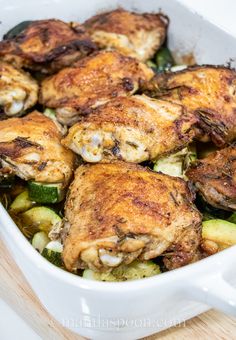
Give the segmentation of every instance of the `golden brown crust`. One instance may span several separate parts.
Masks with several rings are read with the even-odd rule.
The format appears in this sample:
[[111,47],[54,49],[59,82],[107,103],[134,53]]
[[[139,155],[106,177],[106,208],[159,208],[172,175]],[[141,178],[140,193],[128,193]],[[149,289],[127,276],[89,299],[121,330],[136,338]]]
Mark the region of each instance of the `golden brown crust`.
[[36,81],[27,73],[21,70],[17,69],[8,63],[0,61],[0,106],[3,112],[8,116],[20,115],[26,110],[30,108],[36,104],[38,97],[38,85]]
[[203,159],[193,164],[186,174],[190,180],[194,182],[196,186],[203,196],[206,201],[210,204],[218,208],[229,210],[236,210],[236,147],[232,146],[216,152],[211,153],[210,155]]
[[155,96],[162,97],[166,99],[183,105],[191,112],[199,118],[199,126],[202,131],[209,136],[216,145],[222,146],[235,139],[236,135],[236,71],[225,67],[205,66],[197,66],[178,72],[165,74],[156,76],[149,86]]
[[20,67],[25,67],[35,70],[39,70],[44,73],[48,73],[53,72],[59,69],[72,64],[72,63],[94,51],[96,47],[83,27],[76,23],[68,24],[62,21],[54,19],[47,20],[41,20],[32,22],[26,29],[14,38],[0,42],[0,56],[7,61],[11,61]]
[[[118,97],[103,105],[94,110],[91,114],[81,118],[81,120],[70,128],[69,133],[62,143],[83,157],[83,152],[89,148],[90,152],[101,153],[101,161],[105,160],[116,159],[133,162],[141,162],[150,159],[155,159],[159,156],[182,148],[193,139],[194,135],[193,127],[196,121],[194,117],[187,114],[182,106],[161,100],[152,99],[143,95],[137,95],[129,97]],[[93,141],[95,137],[101,139],[99,146],[95,145]]]
[[[101,105],[115,97],[122,96],[128,96],[134,93],[139,87],[141,81],[148,80],[153,76],[153,72],[145,65],[132,58],[123,56],[117,52],[102,52],[94,53],[94,54],[77,62],[73,67],[63,69],[58,73],[44,80],[41,87],[40,101],[44,106],[54,108],[68,108],[73,110],[77,116],[91,108]],[[67,115],[65,112],[64,116],[65,120]]]
[[74,156],[72,152],[64,148],[60,143],[62,136],[58,128],[53,121],[35,110],[34,112],[22,118],[11,118],[0,122],[0,160],[2,163],[1,173],[13,173],[24,179],[28,180],[32,179],[36,181],[50,183],[62,183],[65,187],[71,178],[74,165]]
[[[65,208],[66,217],[70,225],[69,234],[65,241],[63,256],[66,268],[71,271],[79,267],[90,266],[102,271],[105,266],[93,255],[101,248],[115,252],[123,253],[124,257],[132,254],[136,250],[131,246],[133,241],[143,242],[143,247],[138,254],[138,258],[145,259],[156,257],[164,251],[188,228],[199,228],[201,220],[199,213],[192,204],[193,197],[186,184],[183,180],[158,173],[155,173],[140,166],[128,163],[111,163],[107,164],[85,165],[79,167],[76,172],[74,181],[70,187]],[[93,249],[90,260],[87,253],[84,261],[83,252]]]
[[114,48],[123,53],[137,58],[143,61],[153,57],[154,54],[162,44],[164,42],[169,21],[167,17],[160,13],[143,13],[141,14],[127,11],[121,8],[116,10],[96,15],[86,21],[84,25],[96,43],[102,48]]

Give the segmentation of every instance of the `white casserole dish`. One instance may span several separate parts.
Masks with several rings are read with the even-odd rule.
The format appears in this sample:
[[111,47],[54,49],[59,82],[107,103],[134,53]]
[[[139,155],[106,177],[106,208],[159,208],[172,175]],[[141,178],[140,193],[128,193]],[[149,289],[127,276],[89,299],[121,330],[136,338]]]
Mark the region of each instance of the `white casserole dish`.
[[[211,306],[236,316],[236,286],[236,246],[196,263],[186,267],[143,280],[121,283],[106,283],[86,280],[69,273],[63,271],[52,265],[37,253],[21,233],[2,206],[0,204],[0,234],[15,260],[44,306],[57,320],[70,329],[86,337],[94,339],[135,339],[149,335],[179,323],[205,311]],[[66,20],[83,20],[99,11],[115,8],[120,5],[128,9],[134,9],[141,12],[157,11],[161,8],[171,19],[169,34],[169,45],[172,50],[181,50],[181,53],[193,52],[198,63],[223,64],[236,55],[236,40],[232,37],[190,11],[177,1],[155,0],[144,1],[140,0],[111,1],[107,0],[91,0],[87,3],[81,0],[16,0],[1,0],[0,35],[19,22],[24,20],[56,17]]]

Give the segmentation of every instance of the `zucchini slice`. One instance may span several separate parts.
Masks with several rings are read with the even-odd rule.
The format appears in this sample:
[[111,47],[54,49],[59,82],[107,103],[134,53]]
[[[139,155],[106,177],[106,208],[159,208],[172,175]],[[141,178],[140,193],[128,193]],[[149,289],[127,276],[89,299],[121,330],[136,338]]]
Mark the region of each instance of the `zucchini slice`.
[[15,214],[17,214],[25,211],[31,208],[35,205],[35,204],[36,203],[29,199],[29,195],[28,190],[25,190],[16,197],[10,206],[9,212]]
[[8,31],[3,37],[4,40],[8,39],[12,39],[16,37],[28,27],[33,21],[24,21],[20,23],[15,26]]
[[62,189],[62,185],[61,183],[55,184],[47,184],[35,182],[28,182],[29,198],[34,201],[38,203],[49,204],[57,203],[63,200],[65,193],[66,192]]
[[121,265],[109,272],[105,272],[99,273],[89,269],[84,270],[82,277],[87,279],[101,281],[116,282],[139,279],[153,276],[161,273],[160,268],[158,265],[151,261],[140,261],[136,260],[128,265]]
[[61,243],[58,241],[50,241],[43,250],[42,252],[42,256],[43,256],[50,262],[55,265],[59,267],[62,267],[63,265],[62,258],[61,254],[62,254],[63,247]]
[[56,227],[57,224],[61,224],[62,223],[62,219],[51,209],[46,207],[35,207],[23,212],[20,216],[22,225],[24,225],[24,228],[47,232],[46,233],[48,234],[52,228]]
[[167,47],[161,47],[156,54],[155,59],[158,69],[159,72],[162,72],[168,70],[175,65],[175,62],[173,57],[170,51]]
[[32,241],[32,245],[35,249],[41,253],[42,253],[43,250],[50,241],[50,240],[47,235],[44,231],[40,231],[42,232],[37,232],[33,237]]
[[192,147],[185,148],[178,152],[165,157],[159,159],[155,162],[153,170],[157,172],[161,172],[168,175],[176,177],[178,177],[186,179],[185,172],[191,163],[195,161],[197,157],[196,153],[196,149],[192,146]]
[[215,219],[216,220],[212,220],[204,221],[202,225],[202,232],[203,246],[204,250],[210,253],[212,253],[212,249],[215,244],[215,250],[217,250],[213,252],[219,251],[226,248],[236,244],[236,224],[229,222],[225,220]]

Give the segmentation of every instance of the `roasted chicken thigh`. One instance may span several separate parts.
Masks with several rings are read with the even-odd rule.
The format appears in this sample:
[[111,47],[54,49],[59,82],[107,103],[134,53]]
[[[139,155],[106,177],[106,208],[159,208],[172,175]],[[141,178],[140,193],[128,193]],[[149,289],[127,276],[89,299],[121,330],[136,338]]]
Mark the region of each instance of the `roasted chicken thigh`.
[[118,9],[110,12],[103,13],[96,15],[85,22],[84,25],[94,41],[97,43],[100,48],[115,49],[123,54],[134,57],[142,61],[152,58],[154,54],[164,42],[166,35],[169,19],[161,13],[146,13],[140,14],[127,11],[123,9]]
[[148,85],[149,90],[148,93],[156,97],[160,97],[173,102],[184,105],[187,110],[198,117],[199,122],[198,125],[200,129],[198,134],[200,139],[206,140],[210,138],[217,146],[222,146],[230,142],[236,138],[236,71],[232,69],[224,67],[208,66],[196,66],[177,72],[168,72],[161,75],[157,75]]
[[56,74],[46,79],[42,83],[40,101],[44,106],[55,109],[59,121],[67,125],[71,125],[76,122],[81,114],[87,114],[89,110],[107,102],[115,97],[122,96],[129,96],[136,92],[142,82],[150,80],[153,75],[153,71],[144,64],[133,58],[127,57],[115,51],[101,51],[79,61],[72,67],[66,68],[60,71]]
[[63,147],[60,143],[62,136],[56,124],[51,119],[36,111],[22,118],[11,118],[6,120],[0,121],[0,176],[5,176],[13,174],[25,180],[34,180],[38,182],[51,183],[61,183],[64,188],[67,185],[72,175],[74,164],[74,156],[72,152]]
[[50,73],[69,65],[92,52],[96,49],[96,45],[93,43],[83,27],[77,23],[66,23],[60,20],[52,19],[44,20],[32,21],[25,29],[15,36],[11,38],[5,38],[0,44],[0,57],[14,64],[19,67],[23,67],[29,69],[41,71],[43,73]]
[[38,97],[38,85],[36,81],[27,73],[23,71],[17,69],[11,65],[5,62],[1,61],[0,62],[0,117],[9,116],[19,115],[36,104]]
[[[147,260],[165,254],[171,246],[175,245],[176,252],[172,252],[174,268],[192,261],[200,240],[200,232],[201,218],[199,213],[193,205],[193,196],[184,180],[159,173],[155,173],[138,165],[127,163],[119,162],[112,163],[79,166],[75,174],[75,178],[70,187],[65,208],[65,215],[67,220],[65,228],[69,231],[64,243],[63,257],[66,268],[70,271],[74,271],[80,268],[90,268],[99,271],[108,270],[117,266],[130,263],[137,258]],[[167,264],[171,269],[172,263],[169,252]],[[187,234],[190,238],[187,247]],[[186,239],[183,243],[182,236]],[[181,245],[177,246],[178,241]]]
[[69,133],[62,143],[71,149],[76,153],[82,156],[85,161],[90,162],[98,162],[106,160],[118,159],[130,162],[141,162],[147,160],[153,160],[161,155],[169,153],[182,148],[191,141],[194,135],[193,126],[196,120],[193,116],[187,115],[183,107],[166,101],[153,99],[143,95],[136,95],[129,97],[119,97],[112,100],[104,105],[100,106],[90,114],[81,118],[81,120],[70,128]]
[[190,180],[194,182],[197,188],[208,203],[217,208],[228,210],[236,210],[236,146],[231,146],[226,148],[212,153],[204,159],[198,161],[192,165],[189,169],[186,174]]

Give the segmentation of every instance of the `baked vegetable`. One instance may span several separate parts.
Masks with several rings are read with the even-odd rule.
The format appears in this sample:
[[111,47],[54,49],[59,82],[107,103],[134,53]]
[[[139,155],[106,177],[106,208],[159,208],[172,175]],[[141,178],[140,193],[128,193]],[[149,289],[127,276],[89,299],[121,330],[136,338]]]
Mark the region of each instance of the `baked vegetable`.
[[164,70],[169,70],[175,63],[170,51],[167,47],[162,47],[157,53],[155,59],[158,69],[159,72],[166,71]]
[[203,238],[202,245],[203,249],[209,254],[212,254],[217,252],[221,250],[236,244],[236,224],[224,220],[217,219],[213,220],[204,221],[202,227],[202,240]]
[[16,178],[12,177],[7,177],[9,178],[0,178],[0,189],[11,189],[14,184],[14,179]]
[[94,270],[88,269],[84,270],[83,275],[84,278],[92,280],[116,282],[114,281],[123,281],[139,279],[153,276],[161,273],[160,269],[158,265],[151,261],[146,261],[142,262],[135,260],[137,261],[135,261],[128,265],[122,265],[114,269],[110,272],[101,272],[101,273],[93,271]]
[[191,147],[193,148],[187,147],[189,148],[185,148],[180,151],[176,153],[159,159],[155,162],[153,170],[157,172],[161,172],[163,173],[171,176],[185,178],[185,171],[191,163],[195,161],[197,157],[195,148]]
[[9,208],[10,213],[17,214],[25,211],[31,208],[35,205],[35,202],[29,199],[29,195],[28,190],[25,190],[16,197],[10,206],[10,210]]
[[20,23],[15,26],[6,33],[3,37],[4,40],[11,39],[15,38],[18,35],[30,25],[33,21],[24,21]]
[[43,256],[50,262],[55,265],[59,267],[62,267],[63,265],[61,253],[62,253],[63,248],[62,244],[58,241],[50,241],[43,250],[42,252],[42,256]]
[[20,215],[21,223],[25,228],[38,231],[43,231],[47,233],[48,234],[52,228],[56,227],[57,225],[62,223],[62,219],[51,209],[46,207],[34,207],[29,210],[24,212]]
[[59,202],[63,200],[65,194],[61,183],[55,184],[47,184],[35,182],[28,182],[29,195],[30,199],[38,203],[48,204],[52,203],[51,204]]
[[50,241],[50,240],[47,235],[44,231],[39,231],[41,232],[37,232],[33,237],[32,241],[32,245],[35,249],[41,253],[42,253],[43,250]]

